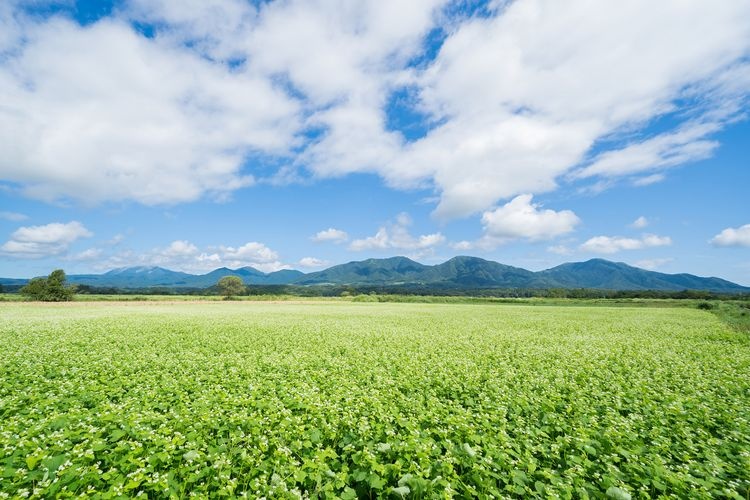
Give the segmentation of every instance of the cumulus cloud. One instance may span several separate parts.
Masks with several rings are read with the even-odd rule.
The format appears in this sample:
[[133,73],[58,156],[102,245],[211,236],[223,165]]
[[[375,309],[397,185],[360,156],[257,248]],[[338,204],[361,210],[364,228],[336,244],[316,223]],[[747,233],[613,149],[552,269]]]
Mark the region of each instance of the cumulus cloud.
[[649,224],[649,220],[645,217],[640,215],[637,219],[630,224],[630,227],[638,229],[642,229],[648,226]]
[[193,244],[185,240],[176,240],[169,245],[166,249],[162,250],[162,254],[169,257],[187,257],[196,255],[198,252],[198,248]]
[[4,211],[0,211],[0,218],[5,220],[14,222],[23,221],[29,218],[24,214],[14,212]]
[[315,235],[311,237],[311,240],[315,242],[326,242],[328,241],[336,243],[342,243],[348,240],[349,236],[345,231],[333,228],[328,228],[330,229],[323,230],[319,232]]
[[445,242],[445,237],[439,232],[416,237],[411,235],[409,231],[409,227],[412,223],[411,218],[406,213],[400,213],[394,222],[379,228],[375,235],[361,239],[357,239],[351,242],[349,249],[355,251],[396,249],[400,250],[423,251],[433,248]]
[[503,206],[484,213],[482,217],[482,223],[484,227],[484,242],[498,244],[518,239],[525,239],[531,241],[547,240],[571,232],[580,223],[580,219],[571,210],[563,210],[558,212],[548,209],[541,209],[540,205],[531,203],[533,196],[528,194],[518,196]]
[[25,19],[25,41],[0,65],[0,93],[5,98],[0,109],[0,135],[6,138],[0,151],[0,179],[20,184],[22,192],[31,197],[49,201],[70,197],[89,203],[117,200],[134,200],[148,205],[193,201],[207,194],[219,197],[255,182],[252,174],[242,172],[241,165],[252,154],[284,154],[294,142],[298,105],[268,80],[241,70],[233,71],[184,48],[176,48],[160,38],[146,39],[124,21],[108,18],[85,28],[60,17],[41,22]]
[[610,254],[619,252],[625,250],[637,250],[647,248],[672,245],[672,241],[670,237],[647,234],[638,239],[615,236],[597,236],[590,239],[585,242],[580,246],[580,250],[593,253]]
[[254,242],[249,242],[237,248],[231,247],[219,247],[223,258],[231,260],[252,262],[264,264],[272,263],[278,261],[279,257],[278,253],[272,250],[262,243]]
[[[750,27],[748,2],[632,2],[604,3],[525,0],[492,3],[487,17],[457,17],[446,0],[367,0],[345,3],[323,0],[256,3],[237,0],[190,2],[131,0],[116,15],[84,27],[59,16],[25,16],[5,5],[0,11],[0,96],[0,179],[14,183],[25,195],[41,199],[76,198],[88,202],[131,200],[147,204],[190,202],[206,195],[221,198],[264,178],[335,177],[357,172],[375,173],[394,188],[433,187],[440,197],[435,215],[447,218],[479,213],[521,194],[554,190],[562,179],[631,177],[636,185],[660,180],[661,170],[711,155],[719,144],[712,137],[739,114],[750,87]],[[389,124],[389,106],[396,91],[412,96],[401,104],[409,114],[425,117],[417,125],[424,135],[408,138]],[[645,130],[648,122],[670,113],[675,128],[655,135]],[[426,36],[437,28],[448,34],[436,55],[427,54]],[[153,26],[154,37],[142,36],[131,23]],[[271,165],[283,165],[280,177]]]
[[[726,101],[747,93],[748,87],[730,87],[725,78],[748,51],[750,26],[743,20],[750,12],[750,6],[724,3],[718,11],[703,3],[637,2],[607,4],[520,1],[505,5],[498,16],[462,23],[444,43],[436,61],[420,78],[423,107],[445,123],[413,145],[410,161],[433,160],[435,181],[443,195],[437,212],[446,216],[466,214],[483,209],[497,199],[554,189],[558,177],[585,160],[594,142],[624,132],[631,134],[654,117],[680,109],[676,101],[693,88],[693,103],[710,94]],[[721,126],[734,112],[726,107],[724,116],[693,120],[694,125],[682,125],[656,139],[646,135],[615,155],[603,153],[581,174],[607,176],[671,166],[707,156],[716,146],[707,136]],[[707,45],[695,38],[693,29],[697,26],[716,37]],[[569,36],[571,23],[576,24],[576,37]],[[671,21],[676,18],[690,20],[688,25]]]
[[278,253],[260,242],[249,242],[237,247],[231,246],[213,246],[202,249],[187,240],[177,240],[162,248],[156,248],[143,252],[136,252],[129,249],[112,254],[98,262],[95,267],[102,270],[122,267],[139,266],[159,266],[175,270],[194,273],[208,272],[220,267],[237,268],[249,266],[264,272],[271,272],[291,267],[281,262]]
[[7,256],[22,258],[39,258],[64,254],[72,243],[81,238],[89,237],[93,234],[78,221],[73,221],[68,223],[52,223],[44,225],[21,227],[12,233],[10,239],[0,247],[0,251]]
[[732,246],[741,247],[750,247],[750,223],[736,228],[727,228],[722,231],[711,239],[710,243],[715,246],[726,247]]

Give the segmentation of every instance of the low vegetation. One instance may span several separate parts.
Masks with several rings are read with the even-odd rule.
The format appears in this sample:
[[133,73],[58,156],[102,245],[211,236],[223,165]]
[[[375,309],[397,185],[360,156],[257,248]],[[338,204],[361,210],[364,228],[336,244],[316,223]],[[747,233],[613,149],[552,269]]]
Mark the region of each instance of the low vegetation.
[[276,498],[475,497],[645,498],[658,496],[748,498],[750,482],[750,339],[720,322],[713,311],[685,308],[537,307],[483,304],[378,304],[337,301],[299,304],[224,302],[191,303],[75,303],[68,306],[0,303],[0,492],[12,497],[129,496],[263,496]]

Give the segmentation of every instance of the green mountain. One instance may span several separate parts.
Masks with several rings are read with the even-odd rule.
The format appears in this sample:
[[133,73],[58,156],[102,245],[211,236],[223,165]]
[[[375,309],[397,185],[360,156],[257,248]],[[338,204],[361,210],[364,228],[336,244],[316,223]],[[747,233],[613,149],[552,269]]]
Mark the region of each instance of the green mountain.
[[529,288],[535,286],[534,273],[530,271],[474,257],[462,256],[457,256],[441,264],[429,267],[422,273],[421,282],[428,284],[439,284],[473,288],[505,286],[506,283],[513,283],[512,288]]
[[304,275],[293,283],[299,285],[331,284],[336,285],[418,285],[448,288],[587,288],[617,290],[652,290],[677,291],[686,289],[733,293],[740,292],[750,292],[750,289],[718,278],[704,278],[686,274],[671,275],[649,271],[627,265],[600,259],[594,259],[584,262],[564,264],[544,271],[534,272],[475,257],[459,256],[437,265],[429,266],[420,264],[404,257],[395,257],[387,259],[371,259],[338,265],[322,271]]
[[[723,293],[749,293],[750,289],[719,278],[707,278],[686,274],[668,274],[649,271],[624,264],[600,259],[564,264],[543,271],[535,272],[475,257],[459,256],[437,265],[424,265],[404,257],[356,261],[334,266],[321,271],[307,274],[294,270],[287,270],[265,273],[251,267],[235,269],[220,268],[203,275],[196,275],[173,271],[159,267],[135,267],[116,269],[100,275],[69,275],[70,283],[106,287],[129,288],[163,287],[178,288],[208,288],[225,276],[239,276],[247,285],[288,285],[303,286],[326,285],[404,286],[433,287],[437,289],[536,288],[583,288],[617,290],[655,290],[664,291],[701,290]],[[26,281],[0,278],[0,283],[16,286]]]
[[713,277],[705,278],[687,274],[667,274],[645,270],[622,263],[613,262],[602,259],[592,259],[585,262],[567,263],[535,274],[563,288],[587,288],[621,290],[655,290],[676,291],[688,289],[730,293],[745,291],[750,291],[750,289],[722,279]]
[[369,259],[362,261],[350,262],[346,264],[337,265],[319,272],[307,274],[296,280],[293,284],[306,285],[335,284],[362,284],[385,285],[409,284],[418,282],[421,274],[430,267],[416,262],[405,257],[394,257],[383,259]]

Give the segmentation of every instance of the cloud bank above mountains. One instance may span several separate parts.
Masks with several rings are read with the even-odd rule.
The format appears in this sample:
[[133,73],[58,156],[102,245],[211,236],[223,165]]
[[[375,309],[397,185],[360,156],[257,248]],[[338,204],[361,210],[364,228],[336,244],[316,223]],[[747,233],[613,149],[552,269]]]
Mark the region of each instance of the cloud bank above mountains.
[[[84,26],[64,15],[38,15],[11,0],[0,7],[0,178],[8,188],[47,202],[74,200],[89,204],[132,201],[147,205],[177,204],[207,198],[226,200],[239,188],[371,172],[396,189],[433,189],[438,197],[434,214],[441,220],[480,214],[488,237],[542,239],[543,233],[523,227],[530,217],[557,234],[568,232],[578,221],[573,212],[541,210],[530,202],[532,195],[552,191],[563,183],[628,182],[636,186],[661,181],[672,167],[711,156],[719,144],[713,136],[739,117],[750,87],[750,4],[738,0],[716,3],[678,1],[606,3],[527,0],[492,2],[472,13],[465,4],[438,0],[292,1],[255,4],[239,0],[201,2],[132,0],[119,3],[110,15]],[[400,236],[385,232],[354,246],[390,244]],[[497,216],[511,210],[518,226]]]

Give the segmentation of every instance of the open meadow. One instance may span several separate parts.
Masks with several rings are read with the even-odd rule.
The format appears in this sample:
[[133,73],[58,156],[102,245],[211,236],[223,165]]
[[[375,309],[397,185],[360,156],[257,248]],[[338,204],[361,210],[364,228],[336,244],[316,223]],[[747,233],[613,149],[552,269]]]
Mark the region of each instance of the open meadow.
[[161,497],[207,496],[448,498],[475,497],[647,498],[656,496],[749,498],[750,492],[750,337],[729,328],[709,312],[685,308],[373,303],[319,302],[77,302],[61,304],[0,303],[0,497],[136,496]]

